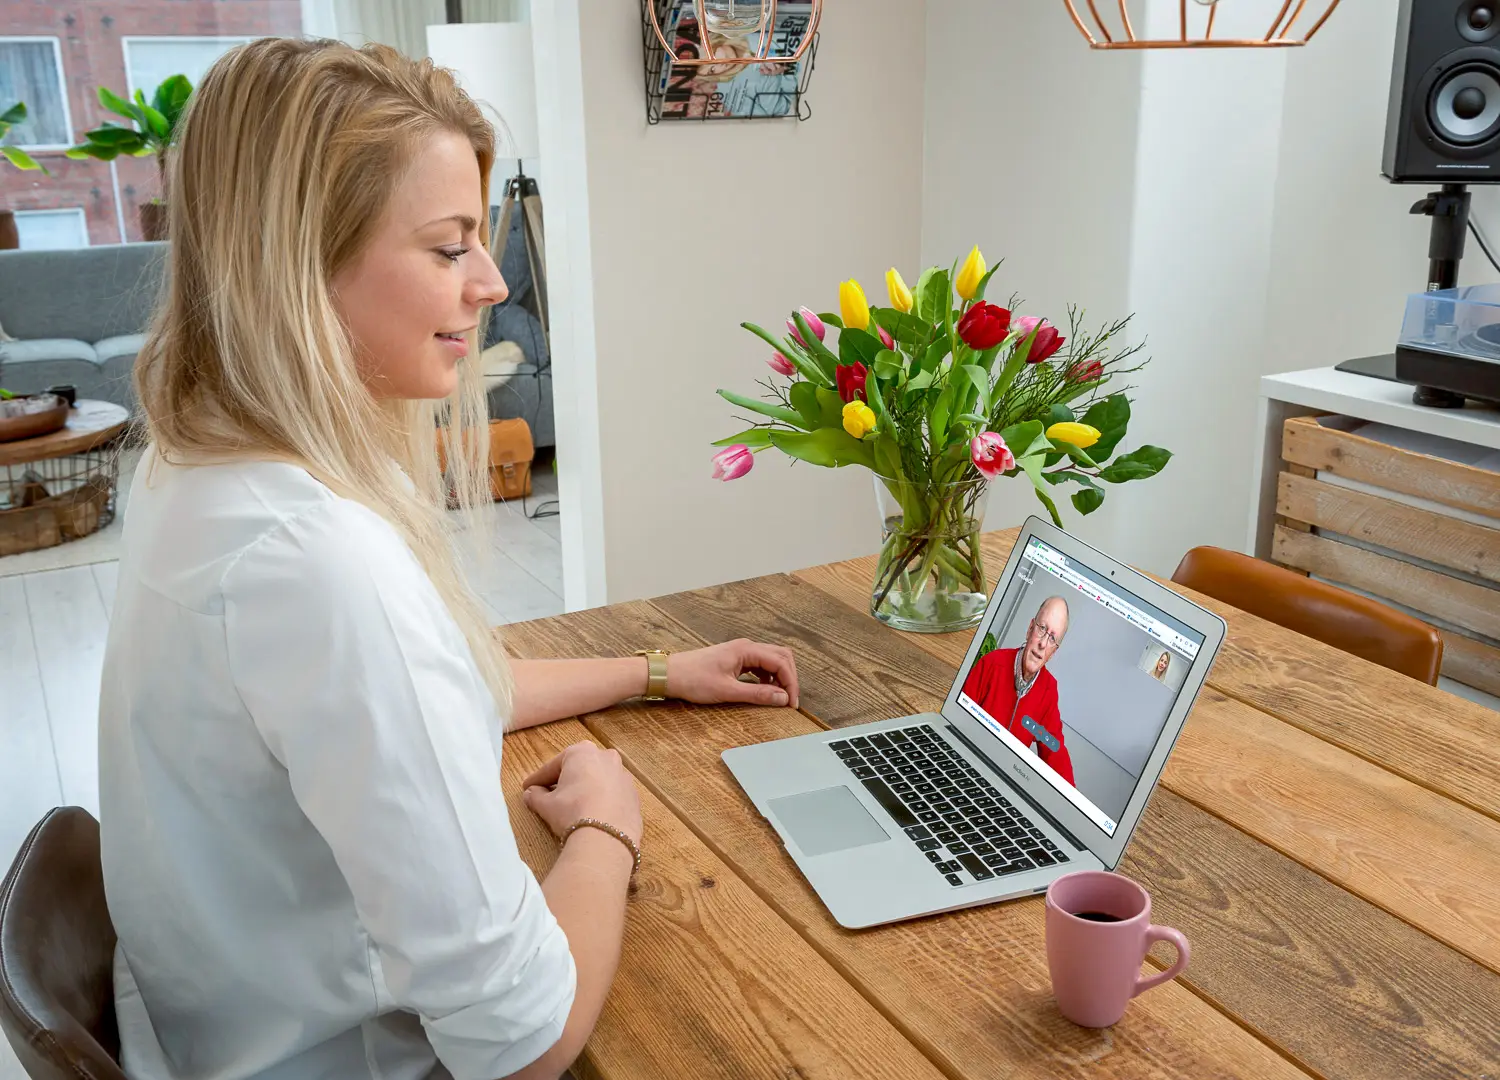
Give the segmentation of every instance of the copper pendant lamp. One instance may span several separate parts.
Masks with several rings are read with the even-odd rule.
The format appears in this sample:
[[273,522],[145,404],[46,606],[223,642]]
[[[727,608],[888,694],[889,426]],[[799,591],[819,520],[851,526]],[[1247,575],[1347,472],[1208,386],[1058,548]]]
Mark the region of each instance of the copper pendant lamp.
[[[802,58],[814,38],[822,14],[823,0],[805,0],[811,7],[808,27],[801,35],[794,50],[774,50],[775,34],[769,31],[777,25],[777,0],[695,0],[694,5],[699,27],[703,28],[701,57],[679,56],[663,32],[660,19],[660,0],[643,0],[651,26],[665,53],[666,62],[677,65],[690,66],[713,64],[722,66],[770,63],[794,63]],[[758,48],[750,48],[747,41],[755,34],[761,35]]]
[[[1125,0],[1117,0],[1118,15],[1102,16],[1099,7],[1110,8],[1109,0],[1084,0],[1090,20],[1081,15],[1075,0],[1063,0],[1069,14],[1080,33],[1094,49],[1234,48],[1302,46],[1310,41],[1339,5],[1340,0],[1231,0],[1180,0],[1176,37],[1139,37],[1135,31]],[[1243,9],[1258,2],[1274,19],[1263,37],[1215,38],[1214,33],[1219,6],[1227,4]]]

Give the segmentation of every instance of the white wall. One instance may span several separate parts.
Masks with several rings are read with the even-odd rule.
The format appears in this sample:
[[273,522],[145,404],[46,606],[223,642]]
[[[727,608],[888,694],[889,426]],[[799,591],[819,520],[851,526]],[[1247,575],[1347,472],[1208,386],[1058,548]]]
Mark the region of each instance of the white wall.
[[[575,19],[580,0],[561,0],[533,11],[539,34],[556,35],[570,17],[580,51],[588,249],[587,281],[576,270],[565,283],[552,270],[554,311],[576,306],[579,290],[592,288],[593,357],[578,386],[557,342],[559,391],[584,427],[597,420],[597,448],[577,445],[563,428],[558,446],[565,499],[576,475],[594,470],[601,479],[597,505],[583,507],[580,543],[602,547],[603,586],[596,575],[581,597],[569,581],[568,605],[620,601],[844,558],[876,550],[878,527],[870,481],[864,471],[817,469],[765,452],[747,477],[727,484],[710,480],[711,440],[737,431],[733,408],[714,395],[720,386],[754,394],[769,349],[738,326],[745,319],[776,328],[797,305],[836,311],[838,281],[855,276],[879,296],[887,265],[915,265],[920,232],[923,7],[908,0],[829,4],[810,90],[810,121],[645,124],[640,13],[635,3],[587,4],[587,18]],[[575,16],[544,15],[541,8],[574,9]],[[558,174],[543,134],[549,177]],[[549,204],[549,265],[552,259],[552,199]]]

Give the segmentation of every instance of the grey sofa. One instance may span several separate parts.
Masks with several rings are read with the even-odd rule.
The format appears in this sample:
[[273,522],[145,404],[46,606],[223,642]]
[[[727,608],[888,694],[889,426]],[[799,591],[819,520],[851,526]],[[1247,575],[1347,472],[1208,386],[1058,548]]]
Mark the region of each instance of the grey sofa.
[[166,249],[165,243],[138,243],[56,251],[0,251],[0,325],[13,340],[0,341],[0,386],[17,393],[33,393],[61,383],[75,386],[79,397],[111,401],[135,412],[136,402],[131,380],[132,367],[158,296]]

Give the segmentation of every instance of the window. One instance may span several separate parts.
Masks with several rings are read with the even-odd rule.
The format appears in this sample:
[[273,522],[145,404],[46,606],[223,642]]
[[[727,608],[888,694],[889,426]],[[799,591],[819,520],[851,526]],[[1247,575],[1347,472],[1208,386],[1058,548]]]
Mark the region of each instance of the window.
[[65,87],[59,39],[53,37],[0,37],[0,112],[19,101],[27,104],[28,120],[12,129],[7,143],[31,149],[66,148],[74,143]]
[[255,39],[251,37],[123,37],[122,42],[128,83],[127,90],[131,96],[140,89],[149,101],[159,84],[173,74],[184,74],[195,87],[217,59],[231,48]]
[[87,227],[84,211],[80,206],[71,208],[27,211],[15,211],[15,216],[20,242],[20,248],[24,250],[63,249],[89,247]]

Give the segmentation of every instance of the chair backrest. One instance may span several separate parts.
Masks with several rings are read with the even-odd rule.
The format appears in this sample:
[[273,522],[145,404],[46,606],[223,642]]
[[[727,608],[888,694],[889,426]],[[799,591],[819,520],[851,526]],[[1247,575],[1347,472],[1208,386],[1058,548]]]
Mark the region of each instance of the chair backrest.
[[1436,685],[1444,645],[1438,629],[1378,601],[1305,577],[1274,564],[1220,548],[1204,546],[1188,551],[1172,576],[1173,581],[1270,621],[1429,684]]
[[119,1039],[114,1010],[112,968],[116,937],[105,902],[97,821],[83,808],[64,807],[51,810],[31,832],[0,887],[0,1024],[29,1078],[44,1080],[126,1080],[118,1063]]
[[92,344],[111,337],[145,332],[159,298],[166,270],[168,245],[164,242],[101,245],[71,250],[16,250],[0,252],[0,322],[11,336],[20,339],[74,338]]

